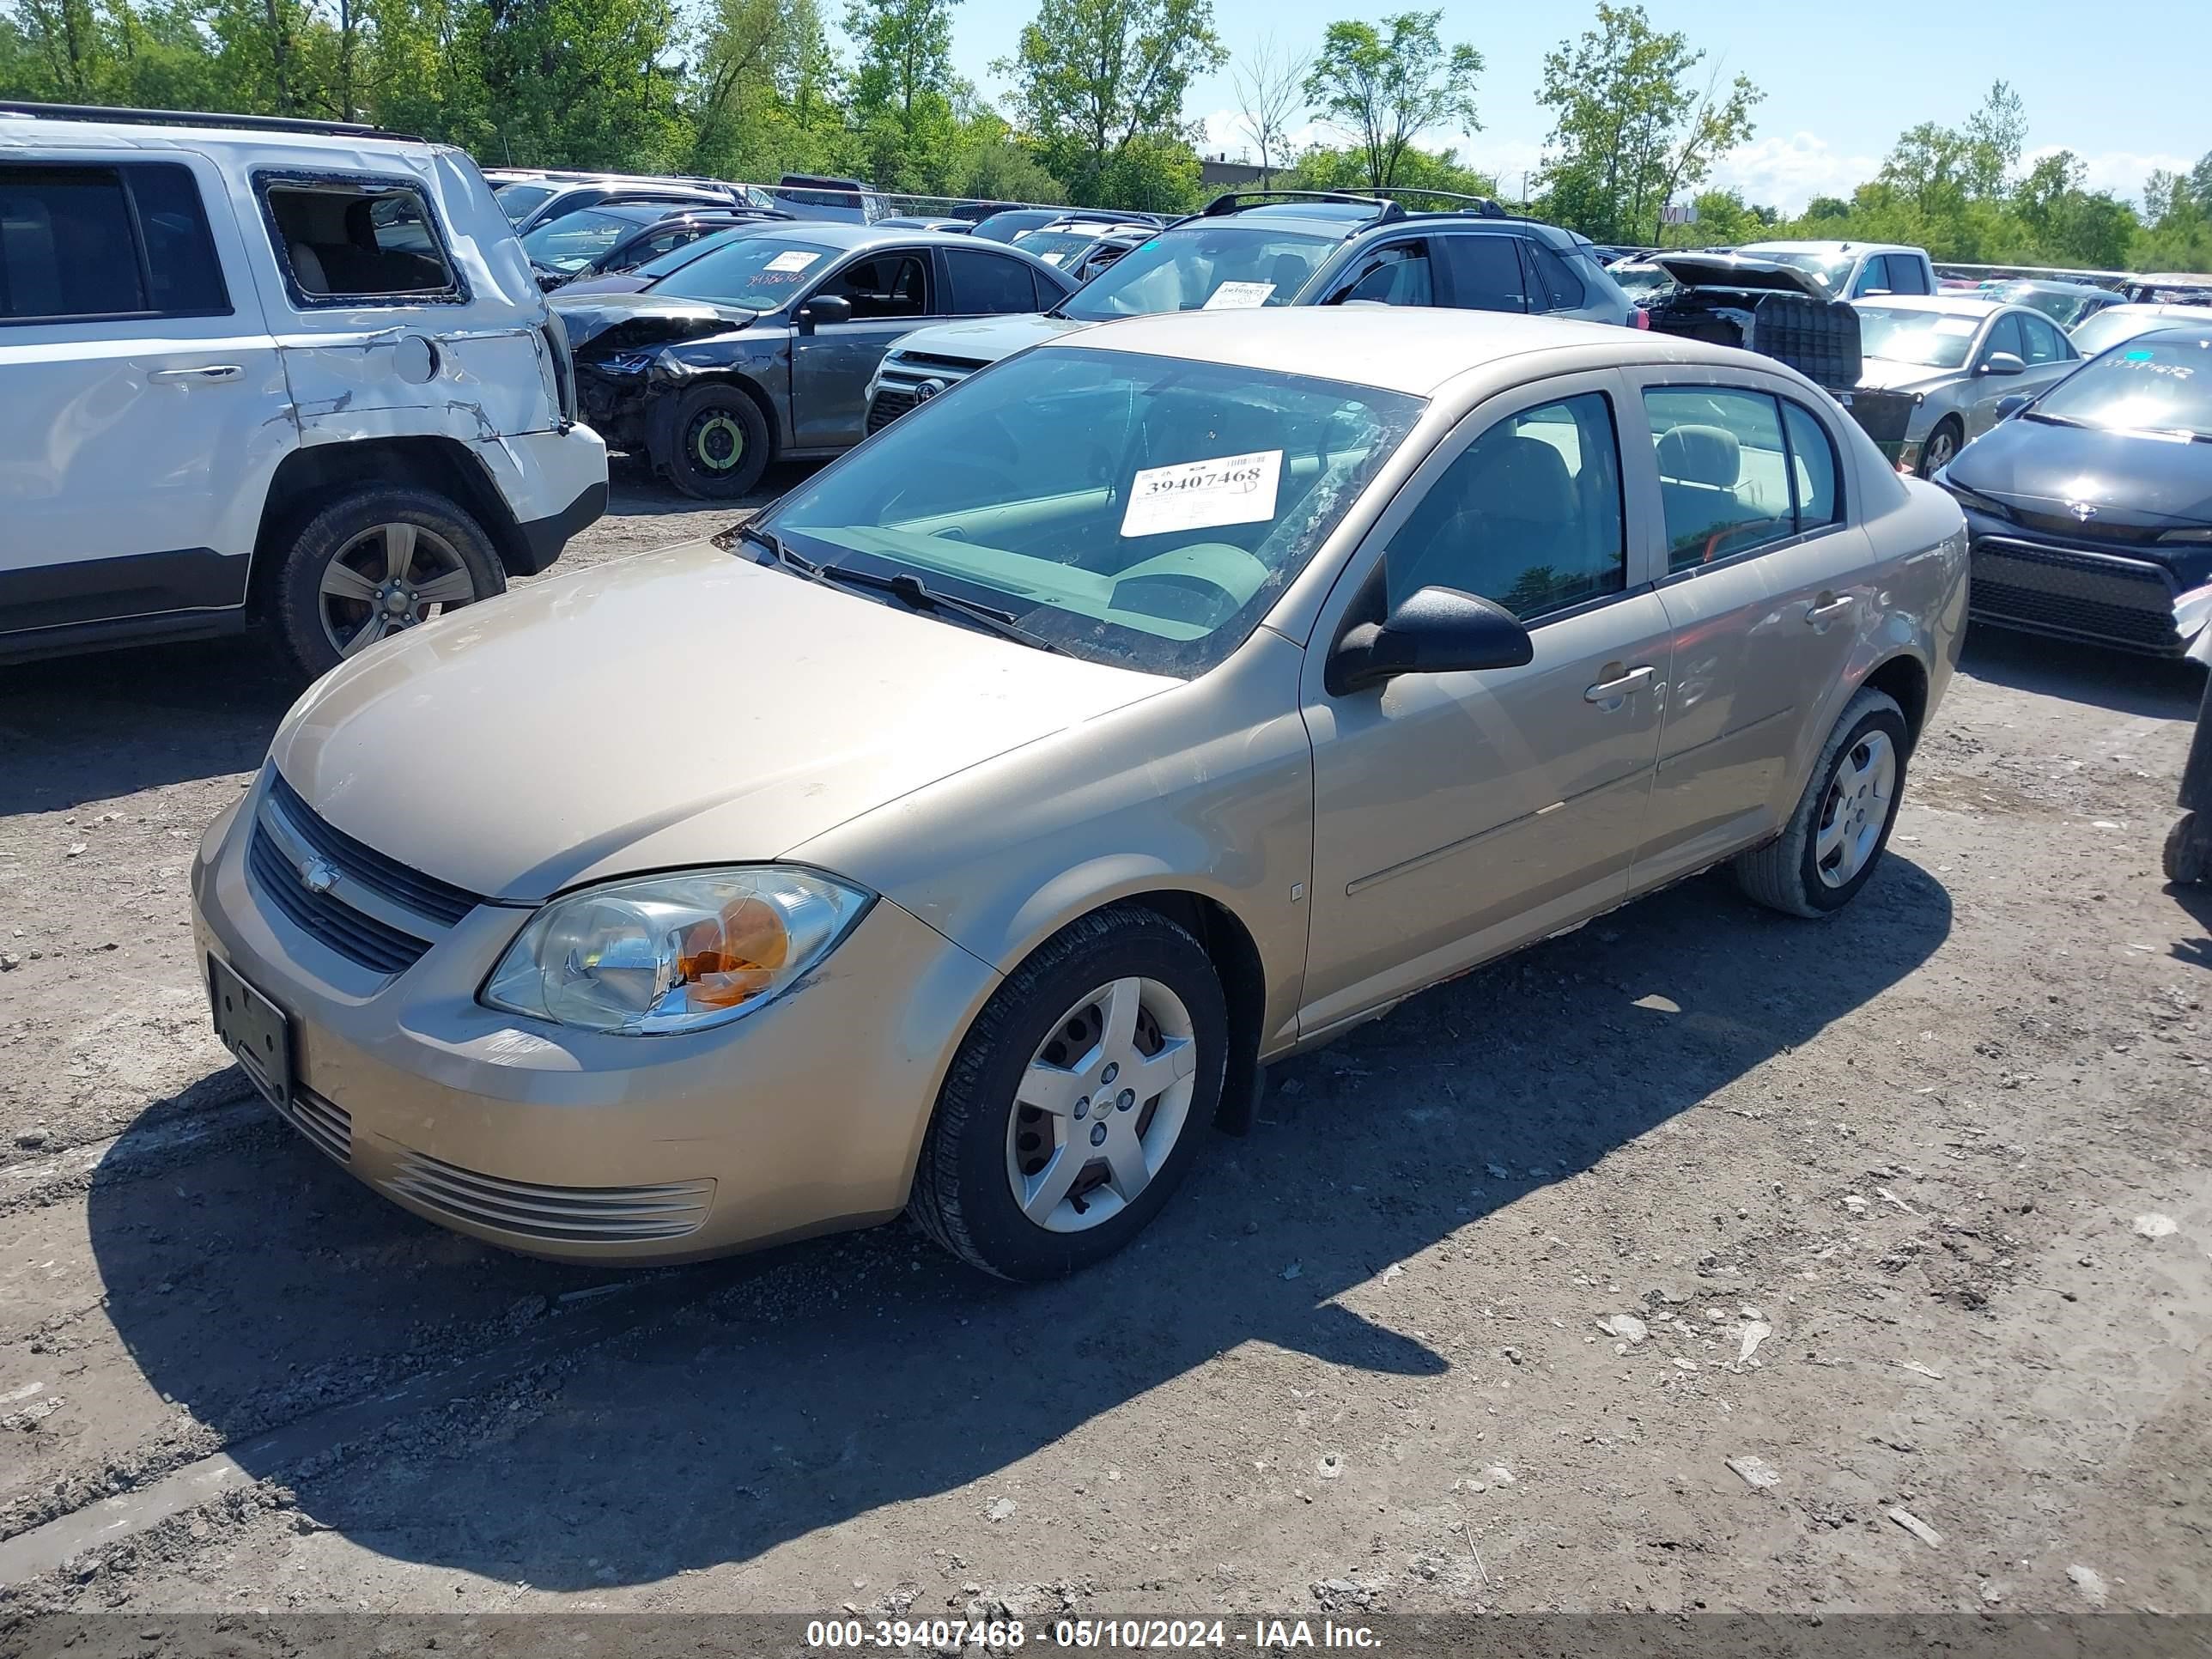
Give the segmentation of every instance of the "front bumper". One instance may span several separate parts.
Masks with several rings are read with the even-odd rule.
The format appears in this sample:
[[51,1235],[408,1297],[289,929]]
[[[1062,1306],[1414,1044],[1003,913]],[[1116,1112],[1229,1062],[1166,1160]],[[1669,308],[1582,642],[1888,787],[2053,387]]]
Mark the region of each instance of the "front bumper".
[[2183,592],[2171,567],[2118,550],[2069,544],[1969,509],[1971,563],[1968,614],[1976,622],[2050,636],[2112,647],[2149,655],[2175,658],[2185,653],[2190,641],[2176,608]]
[[209,831],[192,869],[194,933],[200,957],[217,957],[283,1010],[290,1022],[295,1099],[289,1118],[312,1144],[396,1203],[440,1224],[523,1253],[572,1261],[679,1261],[888,1219],[903,1206],[929,1111],[958,1037],[999,978],[991,968],[881,898],[819,969],[775,1001],[729,1025],[686,1036],[626,1037],[569,1030],[494,1012],[476,1001],[477,989],[531,913],[524,908],[479,904],[410,965],[389,976],[346,958],[269,902],[246,857],[265,781]]

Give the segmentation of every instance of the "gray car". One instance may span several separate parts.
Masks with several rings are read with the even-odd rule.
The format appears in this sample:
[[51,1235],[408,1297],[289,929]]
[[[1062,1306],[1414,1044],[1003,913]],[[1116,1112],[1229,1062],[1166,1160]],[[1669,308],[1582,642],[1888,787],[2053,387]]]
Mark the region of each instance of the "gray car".
[[581,414],[616,448],[643,455],[681,491],[704,499],[733,498],[753,489],[771,459],[834,456],[862,438],[869,384],[885,350],[908,332],[934,322],[1032,313],[1059,303],[1072,289],[1071,279],[1042,261],[1007,246],[933,232],[823,222],[738,230],[643,270],[652,279],[641,292],[562,294],[552,301],[572,343]]
[[1913,393],[1915,399],[1898,465],[1929,477],[1948,465],[1963,446],[1996,423],[1999,401],[2015,393],[2033,396],[2071,372],[2081,359],[2073,344],[2048,317],[2029,307],[1970,298],[1901,295],[1860,302],[1863,365],[1862,386]]

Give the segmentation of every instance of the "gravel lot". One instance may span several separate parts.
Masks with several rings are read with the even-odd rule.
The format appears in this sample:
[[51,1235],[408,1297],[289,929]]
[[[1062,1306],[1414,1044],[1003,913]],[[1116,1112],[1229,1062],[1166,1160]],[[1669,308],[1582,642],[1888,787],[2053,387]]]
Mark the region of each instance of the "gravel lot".
[[[434,1231],[362,1190],[252,1099],[209,1034],[186,920],[186,868],[201,827],[246,783],[289,694],[249,646],[178,647],[34,665],[0,674],[0,1617],[24,1610],[402,1610],[1158,1611],[2212,1609],[2212,1177],[2206,1085],[2212,903],[2161,888],[2157,860],[2197,691],[2191,672],[2019,641],[1979,639],[1917,757],[1889,863],[1851,911],[1822,926],[1757,912],[1707,876],[1419,1000],[1328,1049],[1276,1069],[1250,1137],[1219,1139],[1141,1247],[1072,1284],[1024,1291],[974,1279],[903,1225],[702,1267],[632,1277],[533,1263]],[[559,570],[719,529],[732,510],[684,511],[635,477]]]

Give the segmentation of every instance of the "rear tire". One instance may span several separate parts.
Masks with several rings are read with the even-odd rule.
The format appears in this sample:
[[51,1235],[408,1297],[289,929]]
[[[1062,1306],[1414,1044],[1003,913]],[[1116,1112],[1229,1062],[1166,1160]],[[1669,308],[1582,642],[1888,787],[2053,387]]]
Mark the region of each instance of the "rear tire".
[[[1208,956],[1188,930],[1150,910],[1115,905],[1080,919],[1046,942],[997,989],[963,1041],[942,1089],[922,1146],[908,1209],[921,1228],[953,1255],[983,1272],[1016,1281],[1042,1281],[1072,1273],[1121,1249],[1154,1218],[1188,1171],[1220,1102],[1229,1042],[1225,999]],[[1119,988],[1133,987],[1131,1042],[1116,1044],[1110,1012],[1088,1026],[1082,1017]],[[1046,1098],[1035,1079],[1050,1082],[1069,1066],[1067,1096],[1050,1115],[1027,1103]],[[1165,1058],[1170,1042],[1188,1043],[1188,1069]],[[1073,1177],[1052,1189],[1048,1177],[1064,1158]],[[1025,1206],[1016,1182],[1037,1194]],[[1147,1079],[1148,1060],[1163,1073]]]
[[1891,696],[1871,687],[1862,689],[1850,700],[1812,769],[1811,779],[1779,838],[1738,856],[1734,866],[1740,888],[1753,901],[1785,914],[1811,920],[1832,915],[1849,902],[1871,878],[1886,849],[1903,791],[1910,732],[1901,708]]
[[654,456],[656,465],[678,490],[698,500],[728,500],[744,496],[757,486],[770,459],[771,441],[766,422],[750,396],[729,385],[707,385],[687,392],[677,402],[666,437],[667,453]]
[[464,508],[442,494],[413,486],[377,485],[342,497],[319,510],[295,536],[275,576],[270,617],[283,653],[305,678],[316,678],[380,638],[443,612],[505,592],[505,571],[484,531]]

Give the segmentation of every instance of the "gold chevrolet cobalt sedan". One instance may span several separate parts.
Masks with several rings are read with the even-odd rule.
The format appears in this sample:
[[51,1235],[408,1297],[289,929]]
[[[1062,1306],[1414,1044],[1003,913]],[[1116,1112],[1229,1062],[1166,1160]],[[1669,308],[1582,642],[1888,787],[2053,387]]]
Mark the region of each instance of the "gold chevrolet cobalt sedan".
[[1247,1111],[1261,1065],[1326,1040],[1431,984],[1726,860],[1753,899],[1809,918],[1845,905],[1878,866],[1916,740],[1951,677],[1964,622],[1967,559],[1960,510],[1934,488],[1899,477],[1833,401],[1770,359],[1619,328],[1475,313],[1314,308],[1136,319],[1042,345],[957,386],[721,538],[576,573],[392,636],[319,681],[282,724],[260,778],[202,845],[192,885],[217,1030],[276,1108],[323,1152],[409,1210],[498,1244],[547,1256],[644,1262],[688,1258],[913,1214],[965,1261],[1018,1280],[1069,1273],[1121,1248],[1164,1205],[1217,1120]]

